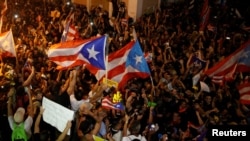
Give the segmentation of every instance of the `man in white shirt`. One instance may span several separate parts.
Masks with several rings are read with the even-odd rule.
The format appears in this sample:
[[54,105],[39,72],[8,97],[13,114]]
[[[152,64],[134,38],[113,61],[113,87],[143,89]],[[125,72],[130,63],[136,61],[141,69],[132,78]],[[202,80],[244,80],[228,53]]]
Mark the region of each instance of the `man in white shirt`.
[[103,91],[108,87],[104,84],[100,85],[96,84],[95,89],[93,89],[95,94],[90,99],[89,94],[91,90],[91,89],[90,85],[88,83],[84,83],[82,82],[81,86],[76,86],[77,77],[79,73],[78,71],[80,71],[77,68],[76,70],[72,70],[70,73],[69,80],[69,88],[68,86],[67,93],[68,93],[70,97],[71,109],[74,111],[78,111],[81,105],[87,102],[88,103],[94,103],[99,100],[102,96]]
[[69,86],[67,90],[67,94],[68,93],[70,97],[71,109],[76,112],[77,110],[78,112],[79,108],[83,103],[88,102],[89,102],[88,94],[90,90],[89,84],[88,86],[86,82],[86,86],[85,84],[84,88],[80,88],[75,91],[77,75],[77,72],[78,74],[77,70],[73,70],[70,72],[69,81]]
[[110,131],[112,135],[112,138],[116,141],[121,141],[122,137],[122,128],[124,123],[122,118],[118,118],[120,119],[116,119],[112,121],[114,122],[110,125],[112,125]]
[[[130,126],[129,129],[130,135],[124,136],[123,135],[122,141],[131,141],[135,140],[142,141],[147,141],[145,137],[140,134],[140,132],[141,126],[140,121],[136,120],[138,121],[133,121]],[[122,129],[125,130],[127,129]],[[127,124],[126,122],[125,124]]]

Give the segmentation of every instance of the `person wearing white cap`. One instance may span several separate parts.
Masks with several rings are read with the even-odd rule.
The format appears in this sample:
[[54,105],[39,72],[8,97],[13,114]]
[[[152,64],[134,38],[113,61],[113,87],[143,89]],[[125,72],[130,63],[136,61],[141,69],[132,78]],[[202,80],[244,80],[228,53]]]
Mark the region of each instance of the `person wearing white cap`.
[[31,127],[33,123],[33,112],[32,108],[28,109],[28,114],[29,114],[27,118],[25,120],[25,109],[22,107],[17,108],[17,109],[14,115],[13,114],[12,105],[13,103],[12,98],[15,92],[15,88],[13,87],[12,89],[11,87],[8,93],[8,108],[8,120],[10,127],[12,130],[12,141],[15,141],[16,138],[21,139],[25,141],[26,141],[30,138],[32,134],[31,129]]
[[[17,90],[13,87],[10,88],[8,94],[8,102],[7,106],[8,114],[8,119],[9,125],[12,131],[12,141],[15,141],[15,138],[25,140],[23,141],[27,141],[30,138],[32,134],[31,129],[33,122],[33,118],[34,114],[32,102],[31,95],[30,91],[31,81],[35,74],[35,69],[33,65],[31,68],[31,72],[27,79],[22,83],[22,86],[18,87]],[[28,93],[29,99],[29,105],[27,108],[28,117],[24,120],[25,116],[25,110],[23,107],[19,107],[16,111],[14,115],[13,112],[13,97],[17,91],[25,91]]]

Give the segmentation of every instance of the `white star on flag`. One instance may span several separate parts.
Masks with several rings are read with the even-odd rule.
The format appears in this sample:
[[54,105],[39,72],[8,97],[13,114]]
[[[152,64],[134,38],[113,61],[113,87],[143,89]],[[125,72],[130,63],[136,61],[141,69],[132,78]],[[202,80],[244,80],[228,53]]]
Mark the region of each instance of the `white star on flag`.
[[87,50],[89,54],[89,59],[91,58],[95,58],[93,59],[97,60],[96,55],[100,53],[100,52],[94,50],[94,44],[91,49],[88,48]]
[[142,56],[137,56],[137,54],[135,58],[134,58],[136,61],[136,66],[139,62],[142,63]]
[[247,58],[246,59],[250,56],[248,56],[250,53],[250,51],[246,51],[246,53],[245,51],[241,57],[243,58]]

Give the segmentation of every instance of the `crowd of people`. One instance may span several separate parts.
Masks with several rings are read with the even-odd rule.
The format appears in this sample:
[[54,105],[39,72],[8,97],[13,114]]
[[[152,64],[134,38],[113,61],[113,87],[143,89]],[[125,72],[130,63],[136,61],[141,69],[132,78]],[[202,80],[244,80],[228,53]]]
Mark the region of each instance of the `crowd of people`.
[[[187,3],[183,2],[164,5],[152,12],[143,14],[140,18],[134,20],[127,15],[125,4],[112,0],[114,11],[111,18],[108,12],[103,9],[101,5],[92,7],[89,12],[84,5],[76,5],[67,1],[16,1],[8,1],[8,9],[4,17],[2,31],[12,30],[15,42],[16,58],[1,58],[0,93],[0,139],[5,141],[14,140],[14,129],[19,126],[25,129],[25,133],[21,133],[22,140],[37,141],[53,140],[90,141],[100,138],[111,141],[128,141],[132,140],[151,141],[206,140],[206,130],[213,125],[248,125],[250,121],[249,106],[240,103],[237,85],[244,81],[249,81],[249,73],[239,73],[235,76],[234,81],[221,85],[213,83],[209,77],[205,76],[203,72],[214,65],[219,61],[233,52],[249,39],[249,32],[243,29],[244,17],[235,16],[229,4],[221,5],[215,2],[210,2],[211,10],[210,19],[208,25],[214,29],[206,28],[201,32],[199,28],[201,7],[196,6],[190,10]],[[60,42],[66,18],[70,12],[74,12],[74,25],[79,34],[75,39],[87,39],[99,35],[107,34],[109,38],[108,51],[115,52],[135,38],[132,32],[134,28],[143,51],[153,55],[148,62],[151,73],[151,77],[147,79],[135,78],[127,82],[126,86],[118,91],[122,94],[122,101],[125,109],[107,109],[100,104],[103,98],[111,99],[118,90],[98,82],[84,65],[64,70],[56,70],[56,64],[48,59],[47,52],[50,46]],[[63,132],[58,131],[55,127],[43,121],[42,116],[45,110],[42,105],[43,96],[75,112],[74,120],[68,121]],[[197,74],[201,74],[201,80],[208,85],[209,90],[201,90],[200,83],[194,84],[193,77]],[[194,55],[205,61],[205,65],[195,64],[189,61]],[[66,134],[70,129],[71,135]]]

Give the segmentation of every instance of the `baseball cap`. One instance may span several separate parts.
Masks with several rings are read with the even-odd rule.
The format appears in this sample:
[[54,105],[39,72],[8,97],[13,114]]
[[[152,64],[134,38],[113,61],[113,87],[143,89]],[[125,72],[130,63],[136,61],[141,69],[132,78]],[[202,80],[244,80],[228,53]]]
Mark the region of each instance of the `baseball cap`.
[[23,107],[19,107],[16,111],[14,115],[14,121],[18,123],[19,123],[23,122],[24,118],[25,110]]

